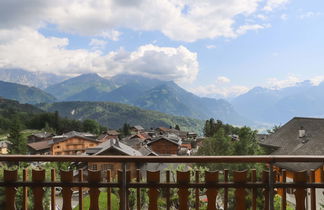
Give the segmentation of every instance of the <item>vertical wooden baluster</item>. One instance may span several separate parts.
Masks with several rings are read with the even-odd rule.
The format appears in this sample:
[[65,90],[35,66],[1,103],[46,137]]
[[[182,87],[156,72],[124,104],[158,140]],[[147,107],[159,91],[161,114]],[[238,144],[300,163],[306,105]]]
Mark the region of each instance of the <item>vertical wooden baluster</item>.
[[[23,187],[23,202],[22,206],[23,204],[22,209],[24,210],[28,210],[28,189],[25,185],[25,187]],[[28,178],[28,169],[23,169],[23,182],[27,182]]]
[[[199,188],[195,188],[195,206],[196,210],[199,210],[200,205],[199,194]],[[199,172],[197,169],[195,172],[195,181],[198,185],[199,183],[199,175],[200,177]]]
[[[128,199],[130,192],[128,188],[128,186],[126,190],[125,188],[126,192],[126,202],[127,200],[126,205],[126,210],[129,210],[129,204]],[[122,172],[120,169],[118,172],[118,181],[120,184],[121,186],[122,180]],[[130,171],[127,171],[126,174],[126,183],[128,184],[130,181]],[[122,193],[122,189],[120,189],[119,192],[119,196],[121,199]],[[121,204],[119,209],[121,210]]]
[[[158,209],[158,205],[157,204],[159,192],[156,187],[150,187],[148,192],[149,200],[149,205],[148,210],[156,210]],[[147,182],[150,184],[158,184],[160,181],[160,171],[157,171],[153,172],[147,171]]]
[[[56,209],[55,194],[55,187],[51,187],[51,209]],[[55,182],[56,180],[56,175],[55,171],[56,173],[55,169],[51,169],[51,182]]]
[[[15,198],[17,190],[15,187],[6,187],[5,190],[5,210],[14,210],[16,209],[15,202]],[[4,170],[4,182],[8,182],[12,183],[17,181],[18,177],[18,173],[17,170],[9,171],[11,170]]]
[[[109,186],[107,189],[107,210],[111,210],[112,209],[111,200],[111,189]],[[110,183],[111,181],[111,170],[107,170],[107,182]]]
[[[216,188],[207,187],[206,195],[207,195],[208,200],[208,204],[207,209],[210,210],[216,210],[216,200],[218,192]],[[216,184],[218,181],[218,171],[214,172],[205,172],[205,181],[207,185],[212,184]]]
[[90,199],[90,208],[88,209],[95,210],[99,210],[99,199],[100,191],[98,187],[96,187],[95,184],[100,182],[101,178],[101,171],[94,171],[88,170],[88,182],[95,186],[92,187],[91,186],[89,191]]
[[[252,210],[256,210],[256,206],[257,192],[257,188],[253,188],[252,191]],[[250,180],[254,183],[256,183],[257,179],[256,169],[252,169],[251,172],[251,176],[252,180]]]
[[[189,187],[180,187],[178,191],[179,201],[179,210],[187,210],[189,209],[188,204],[188,197],[190,194],[188,188]],[[190,181],[190,172],[185,172],[177,171],[177,180],[178,184],[183,184],[185,185],[189,183]]]
[[[71,187],[62,187],[63,206],[62,209],[65,210],[72,210],[71,202],[72,200],[72,191]],[[62,183],[72,183],[73,181],[73,171],[65,171],[61,170],[60,172],[61,180]]]
[[[282,202],[281,204],[282,210],[286,210],[287,203],[287,199],[286,194],[287,188],[283,188],[282,191],[282,198],[281,202]],[[282,182],[285,183],[286,183],[286,170],[284,169],[282,169]]]
[[[264,202],[264,208],[262,209],[266,210],[269,210],[269,190],[270,189],[266,188],[263,190]],[[269,182],[269,172],[267,171],[263,171],[262,174],[262,181],[264,184],[268,184]]]
[[[141,210],[141,188],[137,188],[136,191],[137,197],[136,201],[138,202],[136,202],[137,206],[137,210]],[[140,183],[141,180],[140,171],[138,168],[136,171],[136,179],[137,183]]]
[[[166,209],[169,210],[170,210],[170,189],[168,186],[166,189]],[[166,183],[170,183],[170,172],[168,169],[166,172]]]
[[[224,189],[224,210],[227,210],[228,208],[228,189],[226,186]],[[228,176],[229,172],[228,169],[224,169],[224,182],[227,183],[228,181]]]
[[[32,189],[34,197],[34,210],[43,210],[43,205],[42,200],[43,202],[44,191],[43,187],[33,187]],[[45,181],[45,170],[32,170],[32,181],[35,183],[40,183]]]
[[[79,187],[79,196],[78,194],[79,198],[79,210],[83,210],[83,188],[81,187]],[[79,172],[78,176],[79,182],[83,182],[83,169],[79,169],[78,173]]]
[[[235,210],[244,210],[248,209],[246,207],[245,199],[247,192],[246,194],[245,188],[241,187],[240,187],[235,190],[235,199],[236,201],[235,206]],[[233,172],[234,182],[240,184],[240,183],[243,184],[247,182],[247,172],[246,170],[244,171],[235,171]]]
[[[311,190],[311,210],[316,210],[316,188],[312,187]],[[310,183],[315,183],[315,172],[316,171],[312,170],[310,172]]]
[[[301,187],[297,187],[295,192],[296,206],[296,210],[305,210],[305,200],[307,193],[305,189],[306,188]],[[307,181],[307,171],[304,171],[300,172],[295,172],[294,175],[294,182],[297,183],[306,183]]]

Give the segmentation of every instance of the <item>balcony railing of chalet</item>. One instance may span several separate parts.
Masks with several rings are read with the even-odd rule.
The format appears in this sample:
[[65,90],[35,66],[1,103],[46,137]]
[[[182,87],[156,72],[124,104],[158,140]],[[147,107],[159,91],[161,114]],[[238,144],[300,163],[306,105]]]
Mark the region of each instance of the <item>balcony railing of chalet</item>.
[[[315,171],[304,171],[294,173],[293,182],[286,182],[286,172],[281,170],[282,179],[276,179],[277,173],[273,169],[274,163],[285,162],[324,162],[324,156],[210,156],[204,157],[200,156],[180,157],[146,157],[108,156],[44,156],[2,155],[0,159],[1,163],[16,163],[41,161],[46,162],[117,162],[122,163],[122,169],[118,174],[118,181],[111,181],[111,174],[109,170],[105,173],[105,181],[102,181],[102,171],[88,171],[88,179],[84,181],[82,170],[79,170],[78,181],[74,180],[72,171],[60,171],[60,180],[56,180],[56,171],[52,168],[50,177],[45,177],[45,170],[32,170],[31,179],[27,173],[27,169],[23,169],[22,180],[18,179],[17,170],[3,170],[3,179],[0,183],[1,188],[5,189],[5,209],[15,209],[17,186],[23,189],[22,205],[24,210],[28,208],[28,191],[31,190],[33,196],[34,209],[38,210],[43,209],[44,188],[50,188],[51,209],[56,209],[55,188],[62,187],[63,209],[71,209],[72,187],[79,190],[78,196],[79,208],[83,210],[83,189],[89,189],[90,205],[90,210],[104,209],[102,208],[112,209],[112,189],[116,188],[119,195],[119,209],[129,209],[128,197],[130,193],[129,189],[134,189],[136,200],[136,209],[142,209],[141,193],[146,193],[149,197],[145,208],[152,210],[160,208],[158,200],[163,199],[166,210],[171,208],[171,192],[175,192],[178,196],[176,208],[181,210],[190,209],[200,209],[201,205],[200,196],[204,193],[207,198],[207,209],[220,209],[217,205],[221,204],[223,209],[229,209],[229,190],[234,190],[234,194],[232,199],[236,210],[257,209],[257,190],[262,190],[264,209],[274,209],[274,195],[276,190],[282,190],[281,209],[286,209],[286,188],[295,188],[296,210],[306,209],[306,189],[310,189],[311,205],[312,210],[316,210],[316,188],[324,188],[323,177],[319,183],[315,182]],[[136,175],[136,179],[131,180],[126,165],[133,162],[140,163],[230,163],[260,163],[267,164],[269,171],[264,171],[259,175],[255,170],[235,171],[231,172],[227,170],[208,172],[203,174],[181,171],[176,171],[176,181],[171,182],[170,171],[160,172],[147,172],[146,179],[141,179],[139,171]],[[100,191],[104,187],[107,192],[107,207],[99,206],[98,202]],[[246,197],[249,193],[251,200],[248,206]],[[161,175],[165,176],[165,181],[160,181]],[[204,181],[200,181],[200,176],[204,176]],[[144,192],[140,189],[149,189]],[[191,199],[188,198],[191,193]]]

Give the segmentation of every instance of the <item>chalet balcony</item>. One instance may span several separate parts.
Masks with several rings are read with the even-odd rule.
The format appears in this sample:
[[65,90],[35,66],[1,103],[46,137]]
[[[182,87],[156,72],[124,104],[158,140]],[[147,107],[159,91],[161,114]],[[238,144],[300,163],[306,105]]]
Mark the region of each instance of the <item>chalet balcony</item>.
[[[295,209],[299,210],[310,209],[315,210],[317,204],[322,197],[316,195],[317,190],[324,187],[323,168],[320,169],[320,180],[315,179],[316,175],[315,170],[297,172],[293,173],[292,179],[288,181],[287,170],[278,170],[275,164],[283,162],[287,163],[308,163],[315,162],[324,163],[324,156],[194,156],[186,157],[168,156],[164,157],[156,156],[138,156],[134,157],[124,156],[60,156],[2,155],[0,159],[3,165],[7,165],[18,168],[11,165],[23,165],[29,162],[69,162],[86,164],[100,162],[118,163],[121,167],[116,177],[112,177],[112,171],[118,168],[103,171],[93,170],[56,171],[55,169],[38,169],[28,170],[22,167],[15,169],[6,169],[2,166],[3,177],[0,183],[1,192],[4,192],[5,207],[0,208],[8,210],[16,209],[16,203],[19,199],[23,210],[28,209],[29,204],[33,203],[33,209],[39,210],[46,209],[44,199],[50,200],[49,209],[72,209],[72,200],[76,200],[78,209],[84,209],[87,195],[89,204],[88,208],[92,210],[101,209],[151,209],[213,209],[234,209],[238,210],[253,209],[275,209],[275,194],[280,194],[279,209],[286,209],[288,191],[292,190],[295,201]],[[129,167],[133,163],[139,165],[155,163],[177,164],[182,163],[188,166],[201,163],[216,164],[224,163],[229,164],[258,163],[265,165],[268,170],[260,171],[253,169],[241,171],[232,171],[225,169],[218,171],[200,171],[196,170],[172,171],[168,169],[161,171],[144,171],[136,170],[134,175]],[[99,205],[100,194],[105,194],[105,206]],[[56,189],[62,189],[59,197]],[[113,197],[117,199],[117,204],[112,201]],[[50,193],[45,193],[47,188]],[[20,189],[22,193],[16,193]],[[60,197],[61,207],[58,201]]]

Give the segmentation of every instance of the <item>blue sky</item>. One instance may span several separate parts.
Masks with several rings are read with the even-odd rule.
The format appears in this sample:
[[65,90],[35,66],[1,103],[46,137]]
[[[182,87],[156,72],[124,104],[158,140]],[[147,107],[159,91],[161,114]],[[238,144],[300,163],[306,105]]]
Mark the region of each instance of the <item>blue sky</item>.
[[95,0],[66,0],[48,1],[34,0],[24,3],[8,0],[2,0],[0,4],[0,38],[0,68],[21,68],[31,71],[41,71],[73,76],[84,73],[95,72],[108,77],[121,73],[137,74],[165,80],[173,80],[186,89],[202,96],[223,97],[232,97],[243,93],[256,86],[279,88],[293,85],[308,78],[316,85],[324,79],[324,0],[240,0],[222,1],[212,0],[198,1],[162,0],[158,1],[138,0],[131,1]]

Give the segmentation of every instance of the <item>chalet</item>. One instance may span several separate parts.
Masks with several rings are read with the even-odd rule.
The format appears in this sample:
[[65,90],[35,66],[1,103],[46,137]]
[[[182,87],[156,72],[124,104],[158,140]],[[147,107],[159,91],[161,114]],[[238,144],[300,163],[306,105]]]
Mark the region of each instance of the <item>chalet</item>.
[[95,139],[95,135],[87,133],[82,133],[74,131],[67,133],[60,136],[56,136],[52,138],[49,143],[50,144],[50,148],[51,154],[56,155],[71,155],[80,154],[84,153],[87,148],[95,147],[96,146],[100,143],[102,143]]
[[[143,154],[137,150],[136,150],[125,144],[116,139],[108,141],[107,141],[100,144],[95,147],[86,149],[86,154],[89,155],[117,155],[138,156],[142,156]],[[117,173],[118,170],[122,169],[122,164],[118,162],[119,163],[113,162],[91,162],[93,163],[88,163],[88,168],[92,170],[102,170],[103,172],[106,170],[111,170],[112,174],[112,177],[116,177]],[[131,172],[131,176],[135,176],[136,172],[136,169],[140,168],[142,166],[135,163],[130,163],[126,166]]]
[[153,151],[159,155],[177,155],[179,149],[182,141],[178,136],[174,135],[166,135],[162,136],[159,136],[154,138],[149,142],[147,144]]
[[144,139],[138,138],[125,138],[121,140],[121,142],[133,148],[134,149],[138,150],[139,149],[144,145],[146,144],[146,141]]
[[35,133],[31,135],[30,134],[27,138],[28,143],[43,141],[49,140],[56,135],[52,134],[54,133],[45,132],[41,132],[39,133]]
[[114,130],[109,130],[105,132],[104,132],[98,137],[98,141],[102,142],[112,139],[118,139],[120,134],[118,131]]
[[0,141],[0,154],[8,154],[9,152],[9,148],[12,143],[10,141],[2,140],[4,141]]
[[136,126],[132,126],[130,129],[132,133],[136,133],[143,132],[146,130],[140,125],[134,125]]
[[[295,117],[277,130],[277,131],[266,138],[262,142],[261,140],[259,144],[273,151],[270,155],[324,155],[324,119],[314,118],[309,118]],[[287,169],[287,181],[293,178],[293,172],[301,171],[305,170],[307,171],[311,170],[315,170],[315,181],[318,182],[321,180],[321,175],[323,172],[323,163],[276,163],[276,170]],[[323,189],[316,189],[316,195],[318,199],[317,208],[315,209],[320,209],[320,203],[324,203],[323,193]],[[287,196],[287,200],[293,203],[295,202],[292,190],[287,190],[288,194]],[[307,201],[308,205],[311,202]],[[308,195],[307,199],[310,199]]]
[[49,142],[50,141],[45,140],[45,141],[32,142],[32,143],[27,144],[29,151],[30,154],[35,155],[48,155],[50,154],[50,150],[51,146]]

